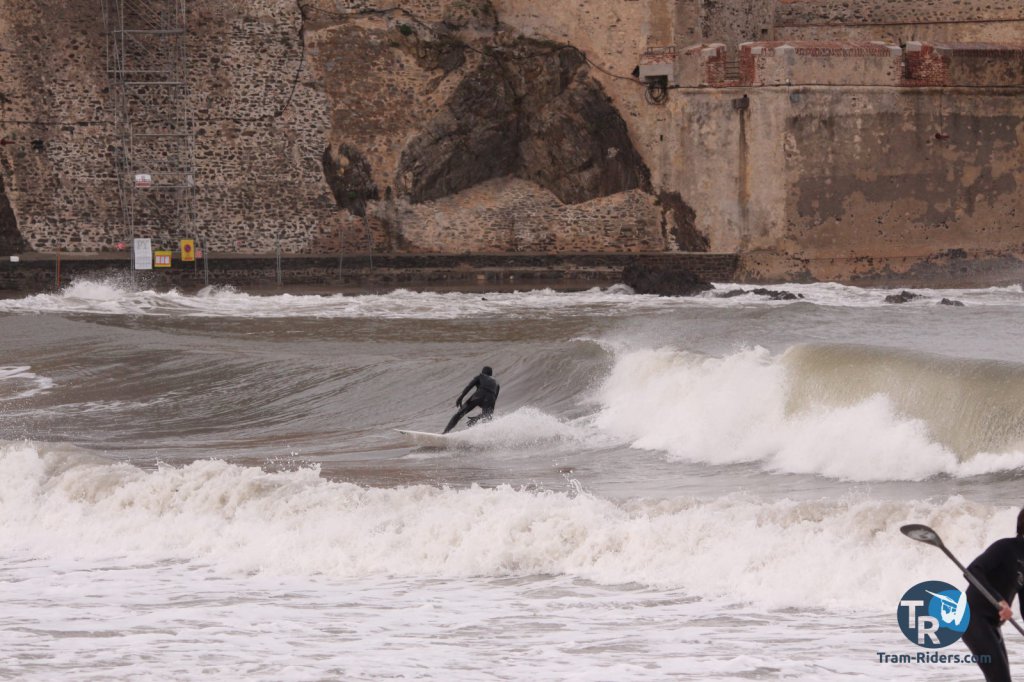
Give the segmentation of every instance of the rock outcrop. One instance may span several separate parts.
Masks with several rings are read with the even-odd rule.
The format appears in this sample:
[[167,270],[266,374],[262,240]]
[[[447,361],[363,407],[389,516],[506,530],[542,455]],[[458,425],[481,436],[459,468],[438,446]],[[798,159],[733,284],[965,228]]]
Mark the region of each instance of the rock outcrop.
[[800,300],[805,297],[801,294],[797,294],[783,290],[775,290],[764,288],[756,288],[751,290],[737,289],[726,291],[716,295],[720,298],[732,298],[744,295],[751,294],[765,297],[771,300],[780,301]]
[[20,253],[27,247],[18,229],[16,218],[4,189],[3,179],[0,177],[0,256]]
[[564,203],[573,204],[634,189],[650,190],[650,172],[631,141],[626,125],[598,82],[590,77],[584,55],[571,46],[520,38],[509,44],[486,49],[481,64],[461,81],[439,114],[405,148],[398,167],[399,189],[415,203],[444,198],[496,177],[514,176],[529,180],[551,191]]
[[886,303],[895,304],[902,304],[922,297],[918,294],[904,290],[898,294],[888,295],[884,298]]
[[373,180],[370,164],[358,150],[348,145],[342,144],[335,149],[325,148],[322,162],[325,178],[332,191],[338,206],[360,217],[366,217],[367,202],[379,199],[379,191]]
[[662,296],[693,296],[714,289],[713,285],[692,272],[675,268],[648,264],[644,265],[631,263],[624,268],[622,276],[623,283],[630,287],[638,294],[652,294]]

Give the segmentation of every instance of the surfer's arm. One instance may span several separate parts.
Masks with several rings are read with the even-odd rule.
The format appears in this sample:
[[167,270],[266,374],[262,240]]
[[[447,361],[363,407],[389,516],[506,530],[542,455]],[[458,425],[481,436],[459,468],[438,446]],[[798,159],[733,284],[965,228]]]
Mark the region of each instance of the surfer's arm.
[[460,395],[457,399],[456,403],[457,407],[461,407],[461,404],[466,394],[475,387],[479,384],[479,378],[475,377],[463,390]]

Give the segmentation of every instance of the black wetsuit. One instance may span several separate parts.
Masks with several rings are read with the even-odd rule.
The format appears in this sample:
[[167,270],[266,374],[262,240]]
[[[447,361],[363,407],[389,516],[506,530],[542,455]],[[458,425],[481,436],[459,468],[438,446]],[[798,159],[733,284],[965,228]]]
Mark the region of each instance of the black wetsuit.
[[[1009,662],[1001,632],[998,610],[971,584],[966,592],[970,611],[970,623],[962,639],[976,656],[986,655],[992,657],[989,663],[978,663],[987,682],[1010,682]],[[1017,536],[996,541],[971,563],[967,570],[998,600],[1004,600],[1012,606],[1015,596],[1021,594],[1021,603],[1024,603],[1024,538]]]
[[470,425],[481,419],[488,420],[492,417],[496,401],[500,390],[500,386],[493,376],[481,373],[474,378],[463,390],[457,402],[461,403],[464,396],[472,389],[476,389],[468,401],[462,404],[459,410],[450,420],[443,433],[450,432],[466,414],[477,407],[482,408],[482,414],[475,418],[471,418],[469,422]]

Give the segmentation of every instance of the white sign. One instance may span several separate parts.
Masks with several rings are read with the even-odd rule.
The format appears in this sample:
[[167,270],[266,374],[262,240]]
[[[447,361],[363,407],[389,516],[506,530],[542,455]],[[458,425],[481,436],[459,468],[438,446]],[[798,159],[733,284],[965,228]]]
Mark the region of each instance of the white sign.
[[20,262],[20,256],[12,255],[11,257],[10,255],[10,260],[12,263],[16,263]]
[[138,270],[149,270],[153,268],[153,257],[151,239],[147,238],[136,238],[133,242],[133,256],[134,268]]
[[151,187],[152,183],[152,177],[150,174],[138,173],[140,174],[135,174],[134,179],[135,186],[138,188],[147,188]]

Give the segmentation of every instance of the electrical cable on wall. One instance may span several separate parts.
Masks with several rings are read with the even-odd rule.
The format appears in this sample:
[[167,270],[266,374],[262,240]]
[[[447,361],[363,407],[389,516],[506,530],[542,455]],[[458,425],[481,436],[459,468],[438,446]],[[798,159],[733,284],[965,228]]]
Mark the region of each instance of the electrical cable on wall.
[[645,100],[648,104],[655,105],[664,105],[668,100],[669,95],[668,91],[669,89],[666,78],[662,77],[648,80],[644,94]]

